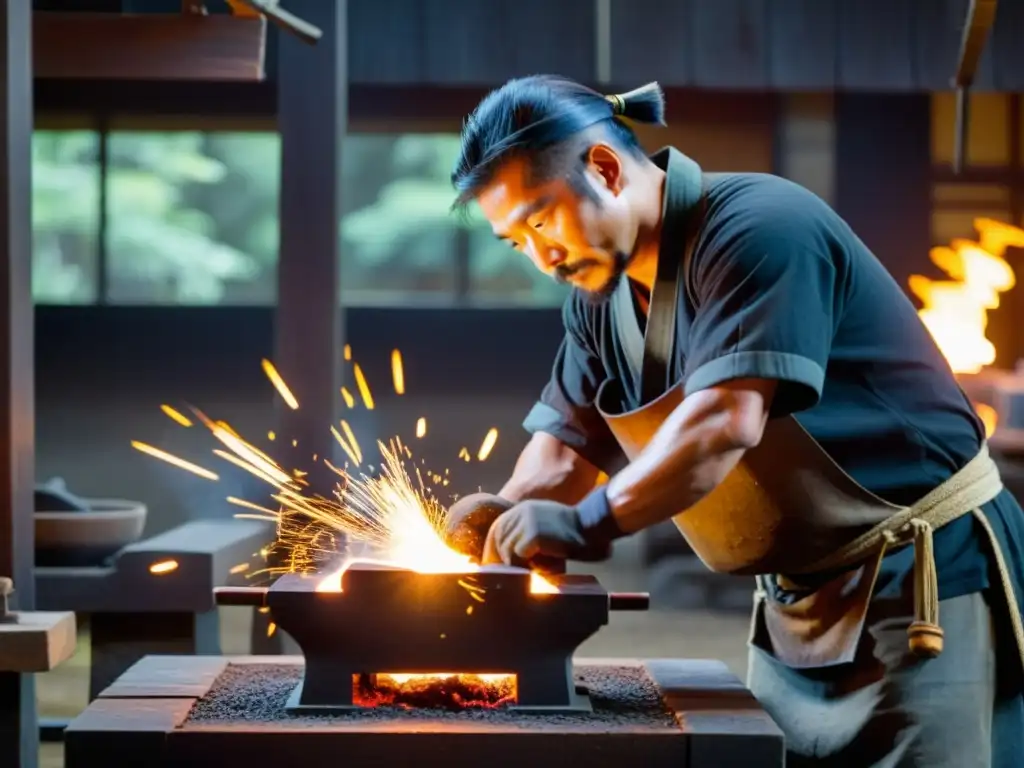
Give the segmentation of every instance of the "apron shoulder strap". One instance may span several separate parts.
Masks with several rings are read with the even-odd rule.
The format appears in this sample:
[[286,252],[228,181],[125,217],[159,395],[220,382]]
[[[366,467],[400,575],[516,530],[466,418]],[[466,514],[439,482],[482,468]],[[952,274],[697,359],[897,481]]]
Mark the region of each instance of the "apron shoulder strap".
[[[684,286],[690,301],[694,302],[694,295],[688,276],[694,248],[703,222],[706,202],[703,190],[703,179],[698,176],[696,190],[683,184],[669,185],[666,197],[666,211],[676,211],[675,215],[664,215],[663,220],[655,279],[652,289],[644,340],[644,349],[640,381],[641,405],[651,402],[662,394],[672,384],[670,375],[677,323],[680,284]],[[679,243],[683,243],[683,255],[679,259]]]

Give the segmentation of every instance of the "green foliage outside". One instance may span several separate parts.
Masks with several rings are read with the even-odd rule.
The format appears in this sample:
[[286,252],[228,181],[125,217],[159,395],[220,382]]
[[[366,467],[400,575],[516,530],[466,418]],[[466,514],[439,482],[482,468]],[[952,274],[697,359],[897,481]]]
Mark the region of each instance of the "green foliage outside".
[[[269,304],[275,300],[280,143],[274,133],[116,133],[108,139],[106,246],[107,299],[113,303],[199,304]],[[343,245],[341,287],[343,300],[354,303],[401,303],[413,293],[450,301],[455,285],[454,259],[459,227],[468,227],[473,298],[549,306],[559,303],[565,291],[538,272],[523,258],[492,239],[479,216],[463,225],[448,212],[452,194],[448,178],[457,147],[456,135],[351,135],[350,136],[345,146],[342,185],[343,217],[339,227]],[[97,134],[83,131],[36,132],[33,148],[34,294],[39,303],[83,303],[96,301],[100,198]]]

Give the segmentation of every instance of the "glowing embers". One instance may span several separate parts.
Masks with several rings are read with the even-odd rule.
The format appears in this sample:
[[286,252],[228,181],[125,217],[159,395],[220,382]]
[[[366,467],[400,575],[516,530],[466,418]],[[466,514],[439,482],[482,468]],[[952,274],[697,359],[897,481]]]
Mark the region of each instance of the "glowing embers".
[[430,674],[396,673],[362,674],[353,676],[353,704],[358,707],[389,706],[403,708],[421,708],[455,710],[470,709],[491,709],[515,704],[517,700],[516,676],[511,674],[483,674],[443,672]]

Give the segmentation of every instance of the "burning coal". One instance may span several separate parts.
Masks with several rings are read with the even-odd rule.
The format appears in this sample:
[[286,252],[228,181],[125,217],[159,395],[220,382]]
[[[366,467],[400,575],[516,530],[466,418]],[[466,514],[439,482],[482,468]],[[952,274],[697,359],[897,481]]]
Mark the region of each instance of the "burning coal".
[[452,673],[418,674],[391,674],[355,675],[353,682],[353,703],[362,707],[391,706],[405,708],[427,708],[453,710],[480,708],[493,708],[516,703],[516,675],[458,674]]

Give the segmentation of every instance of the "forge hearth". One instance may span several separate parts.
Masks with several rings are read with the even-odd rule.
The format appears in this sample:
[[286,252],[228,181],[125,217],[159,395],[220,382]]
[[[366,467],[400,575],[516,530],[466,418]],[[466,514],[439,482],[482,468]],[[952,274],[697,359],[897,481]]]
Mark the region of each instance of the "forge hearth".
[[576,660],[573,682],[590,690],[590,711],[520,711],[507,707],[452,710],[385,706],[339,710],[329,714],[290,711],[288,700],[305,675],[302,657],[150,657],[138,662],[83,712],[65,732],[66,768],[160,765],[164,768],[222,768],[226,765],[301,765],[305,768],[335,768],[339,765],[398,766],[428,764],[456,768],[517,768],[574,764],[597,768],[635,764],[651,768],[779,768],[783,767],[783,734],[722,662],[701,660]]
[[531,573],[518,568],[487,567],[473,573],[426,574],[368,564],[357,564],[343,572],[340,591],[320,590],[321,578],[285,575],[267,590],[217,590],[219,604],[264,604],[281,630],[289,634],[301,648],[306,663],[302,679],[292,692],[286,709],[294,714],[343,712],[349,709],[387,704],[449,708],[498,707],[544,711],[590,711],[588,692],[573,681],[572,655],[579,646],[608,622],[611,609],[647,609],[647,595],[608,594],[592,576],[550,576],[555,591],[531,591]]

